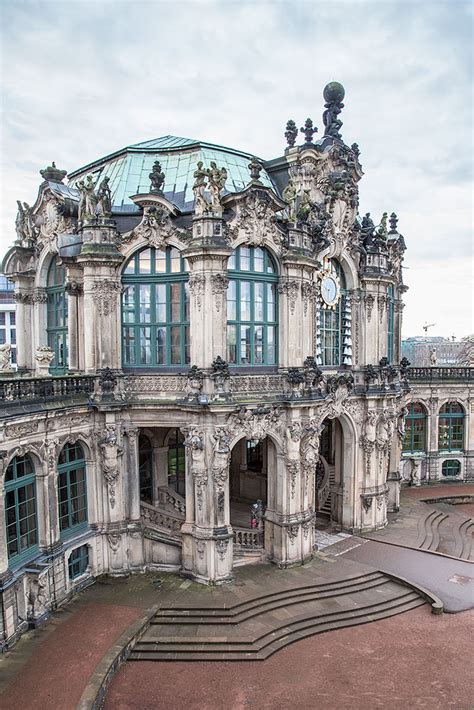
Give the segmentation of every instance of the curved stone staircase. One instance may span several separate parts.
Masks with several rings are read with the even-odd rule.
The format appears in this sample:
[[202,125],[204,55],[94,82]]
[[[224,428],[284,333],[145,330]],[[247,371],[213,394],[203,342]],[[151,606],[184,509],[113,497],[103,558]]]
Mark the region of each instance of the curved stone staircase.
[[414,546],[424,550],[444,553],[465,560],[474,560],[474,520],[455,510],[454,506],[442,503],[438,503],[429,513],[420,518],[418,528],[418,536]]
[[254,596],[227,606],[162,606],[153,618],[149,627],[137,642],[129,657],[130,661],[221,661],[264,660],[283,647],[308,636],[340,628],[366,623],[398,614],[415,608],[425,603],[418,593],[393,581],[379,571],[370,571],[343,579],[289,588]]

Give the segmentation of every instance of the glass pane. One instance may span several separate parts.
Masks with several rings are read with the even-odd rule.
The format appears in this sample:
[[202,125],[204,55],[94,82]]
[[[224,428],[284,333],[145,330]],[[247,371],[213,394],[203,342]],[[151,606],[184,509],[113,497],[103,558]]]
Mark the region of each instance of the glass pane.
[[227,316],[228,320],[236,320],[237,316],[236,309],[236,282],[232,280],[229,281],[229,285],[227,293]]
[[135,260],[135,256],[133,256],[129,261],[124,271],[124,274],[134,274],[136,271]]
[[166,327],[158,327],[156,330],[156,337],[157,359],[157,364],[165,364],[166,360]]
[[237,325],[227,325],[227,359],[230,364],[237,364],[237,344],[236,342],[237,338],[236,333]]
[[170,260],[171,272],[175,273],[181,271],[181,261],[180,252],[175,248],[170,248]]
[[266,284],[267,292],[267,319],[270,323],[275,321],[275,286],[272,284]]
[[170,285],[171,297],[171,322],[181,322],[181,283],[174,283]]
[[171,364],[181,364],[181,326],[171,327]]
[[151,320],[151,286],[148,284],[140,284],[139,289],[139,296],[140,300],[139,305],[139,319],[141,323],[149,323]]
[[125,323],[133,323],[135,319],[134,307],[135,291],[135,286],[131,285],[127,285],[123,293],[123,319]]
[[256,326],[254,332],[254,364],[263,364],[264,360],[263,353],[264,353],[263,342],[263,326]]
[[166,253],[163,251],[158,251],[158,249],[155,253],[155,273],[166,273]]
[[228,261],[227,268],[230,270],[235,270],[236,268],[236,257],[235,250],[230,257]]
[[240,333],[240,360],[242,364],[250,364],[251,333],[251,329],[250,326],[241,326]]
[[254,271],[259,272],[263,272],[264,270],[264,253],[262,249],[257,247],[258,248],[254,248]]
[[240,250],[240,270],[245,271],[249,271],[250,269],[250,249],[247,247],[241,247]]
[[259,321],[264,321],[264,294],[265,284],[256,282],[254,285],[254,320]]
[[131,327],[125,327],[123,333],[123,341],[124,359],[124,363],[130,365],[135,365],[135,329]]
[[166,315],[166,284],[155,284],[155,298],[156,318],[156,322],[161,323],[166,323],[167,318]]
[[249,282],[241,282],[240,285],[241,311],[241,321],[251,321],[251,286]]
[[151,364],[151,328],[147,327],[145,328],[140,328],[139,333],[140,341],[139,339],[140,353],[140,364]]
[[146,249],[139,253],[138,257],[139,263],[139,274],[151,274],[151,249]]

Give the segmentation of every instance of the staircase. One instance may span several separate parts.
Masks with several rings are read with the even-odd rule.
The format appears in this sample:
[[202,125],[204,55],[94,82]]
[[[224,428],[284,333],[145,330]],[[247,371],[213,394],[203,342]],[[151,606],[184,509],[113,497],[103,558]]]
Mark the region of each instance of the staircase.
[[129,657],[130,661],[243,661],[264,660],[285,646],[311,635],[386,618],[413,609],[425,603],[416,592],[393,581],[379,571],[368,571],[348,578],[271,591],[223,606],[163,606],[156,614],[142,637],[138,640]]
[[[327,485],[327,495],[324,495],[321,500],[321,504],[318,503],[318,514],[326,517],[331,518],[332,510],[332,498],[331,491],[335,483],[335,468],[332,464],[329,468],[327,480],[323,480],[322,485],[322,489]],[[319,494],[318,496],[318,500],[319,502]]]

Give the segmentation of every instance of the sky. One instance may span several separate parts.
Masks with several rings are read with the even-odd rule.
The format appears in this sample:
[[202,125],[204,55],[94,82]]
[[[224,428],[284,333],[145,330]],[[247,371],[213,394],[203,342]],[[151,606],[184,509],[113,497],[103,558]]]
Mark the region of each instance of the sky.
[[330,81],[340,81],[346,90],[342,135],[347,144],[358,142],[365,174],[360,183],[360,214],[370,211],[376,223],[384,211],[396,213],[407,244],[404,279],[409,288],[405,296],[403,336],[423,335],[423,323],[434,323],[427,334],[462,337],[474,332],[472,286],[472,122],[472,58],[473,3],[460,0],[435,1],[399,0],[395,2],[355,0],[228,1],[88,0],[0,0],[1,111],[0,256],[15,241],[16,199],[34,204],[41,179],[38,171],[55,160],[58,167],[71,171],[124,146],[169,134],[226,145],[269,159],[283,154],[285,122],[291,117],[301,126],[309,115],[322,133],[323,87]]

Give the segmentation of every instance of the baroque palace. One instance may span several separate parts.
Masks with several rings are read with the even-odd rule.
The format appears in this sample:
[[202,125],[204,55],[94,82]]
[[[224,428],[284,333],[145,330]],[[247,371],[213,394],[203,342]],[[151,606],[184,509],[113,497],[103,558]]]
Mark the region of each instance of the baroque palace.
[[315,518],[326,516],[333,526],[345,531],[368,531],[387,525],[387,511],[398,509],[402,439],[407,438],[408,362],[400,357],[404,240],[397,229],[397,215],[384,213],[378,220],[358,215],[358,184],[363,175],[357,143],[347,147],[340,135],[344,88],[335,81],[324,88],[323,136],[308,118],[302,127],[288,121],[284,154],[267,162],[237,150],[170,135],[127,147],[68,174],[53,164],[41,171],[42,180],[34,206],[19,202],[15,243],[3,260],[2,270],[15,285],[18,371],[11,370],[9,345],[0,346],[1,466],[0,581],[4,648],[100,574],[125,575],[151,569],[176,571],[207,584],[230,580],[234,566],[261,557],[285,568],[313,558]]

